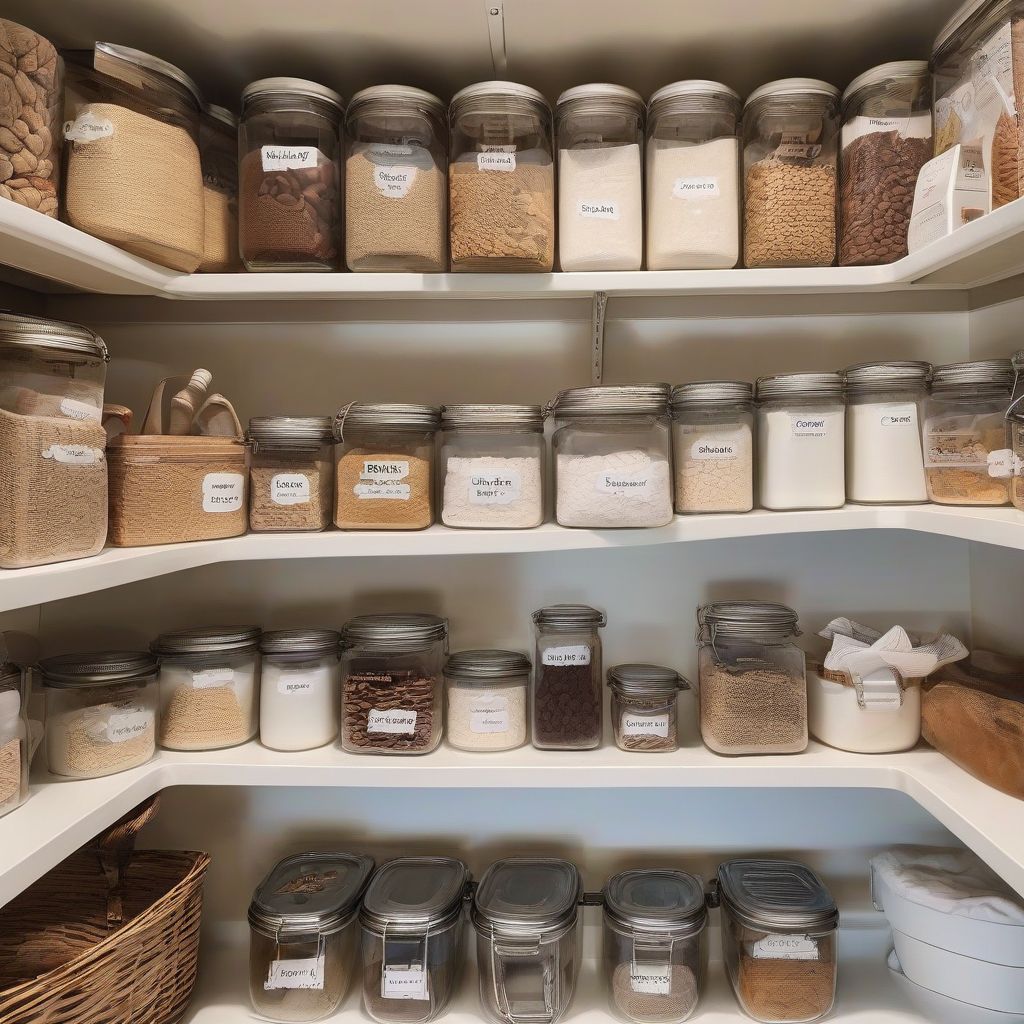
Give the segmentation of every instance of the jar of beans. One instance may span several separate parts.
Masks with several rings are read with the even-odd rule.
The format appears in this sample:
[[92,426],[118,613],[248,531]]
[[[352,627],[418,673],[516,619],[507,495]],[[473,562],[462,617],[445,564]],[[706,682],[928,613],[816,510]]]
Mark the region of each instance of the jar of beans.
[[679,749],[679,731],[677,697],[680,689],[689,689],[689,683],[672,669],[650,664],[623,664],[608,670],[608,683],[611,694],[611,712],[613,732],[616,744],[620,749],[630,751],[670,752]]

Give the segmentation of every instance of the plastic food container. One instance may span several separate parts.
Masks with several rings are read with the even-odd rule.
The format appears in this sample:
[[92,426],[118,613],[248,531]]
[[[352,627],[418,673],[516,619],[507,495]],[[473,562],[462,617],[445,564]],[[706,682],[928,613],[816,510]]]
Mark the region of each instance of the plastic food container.
[[22,668],[11,663],[0,663],[0,817],[19,807],[29,796],[30,739],[27,712],[28,691],[27,677]]
[[291,856],[277,864],[255,890],[248,912],[250,931],[249,977],[252,1006],[257,1015],[278,1022],[314,1022],[335,1013],[347,993],[357,969],[357,912],[374,866],[372,857],[340,853],[306,853]]
[[207,104],[200,120],[199,140],[203,183],[204,227],[203,259],[198,269],[204,272],[232,272],[241,270],[238,247],[238,118],[223,107]]
[[572,1001],[581,959],[578,905],[583,895],[579,870],[568,861],[553,858],[517,857],[497,861],[485,871],[474,896],[472,920],[476,934],[477,962],[481,1007],[486,1018],[499,1024],[554,1024],[564,1016]]
[[527,657],[517,652],[498,650],[472,650],[454,653],[448,658],[444,671],[447,687],[447,733],[449,745],[459,749],[477,751],[509,750],[524,745],[527,737],[527,710],[531,664]]
[[674,670],[655,665],[634,663],[616,666],[608,670],[608,685],[611,692],[611,709],[612,727],[616,745],[626,751],[669,752],[679,749],[678,691],[689,688],[689,683]]
[[1024,511],[1024,349],[1014,354],[1012,361],[1015,373],[1015,384],[1007,418],[1013,457],[1014,473],[1011,498],[1015,507]]

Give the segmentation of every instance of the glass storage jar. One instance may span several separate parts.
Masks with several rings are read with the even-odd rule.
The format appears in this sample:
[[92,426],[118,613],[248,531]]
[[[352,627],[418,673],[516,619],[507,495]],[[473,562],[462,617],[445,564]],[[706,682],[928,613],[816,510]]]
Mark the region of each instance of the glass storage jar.
[[542,410],[538,405],[450,405],[441,408],[442,443],[440,453],[441,519],[446,527],[518,529],[538,527],[544,520],[544,464],[545,442]]
[[845,409],[843,376],[838,373],[793,373],[759,378],[756,384],[758,475],[759,504],[766,509],[777,510],[839,508],[845,503]]
[[437,272],[447,268],[447,111],[441,100],[428,92],[407,86],[381,85],[358,92],[349,103],[345,119],[347,150],[345,181],[346,195],[346,261],[350,271]]
[[161,662],[160,691],[161,716],[159,742],[162,747],[175,750],[214,750],[238,745],[255,738],[259,724],[260,657],[259,652],[261,630],[254,626],[227,626],[189,629],[161,634],[151,647]]
[[531,663],[527,657],[517,652],[498,650],[470,650],[454,653],[448,658],[444,669],[447,691],[447,733],[449,745],[459,749],[477,751],[493,751],[514,749],[524,744],[527,736],[527,707]]
[[292,751],[315,749],[333,741],[338,733],[341,688],[340,633],[329,629],[301,629],[263,632],[261,640],[260,739],[263,745],[275,750]]
[[950,505],[1000,506],[1009,503],[1013,469],[1012,454],[1007,447],[1006,417],[1015,375],[1010,359],[992,359],[935,366],[932,372],[929,393],[924,402],[923,444],[928,498],[934,503]]
[[751,383],[738,381],[703,381],[679,385],[673,389],[671,399],[674,475],[674,505],[676,513],[747,512],[753,508],[753,389]]
[[768,859],[732,860],[719,866],[717,885],[722,914],[723,957],[733,990],[744,1013],[767,1024],[792,1024],[815,1021],[829,1013],[834,1003],[837,967],[836,941],[839,919],[836,903],[816,873],[798,862]]
[[98,41],[92,52],[68,54],[64,133],[65,149],[64,214],[71,225],[136,255],[181,272],[194,272],[202,262],[204,250],[203,180],[199,144],[199,122],[202,103],[198,87],[184,72],[164,60],[131,48]]
[[451,270],[456,271],[494,272],[551,272],[554,260],[555,198],[551,111],[541,92],[506,80],[473,84],[454,95],[449,110],[451,159],[449,169]]
[[612,667],[608,672],[608,683],[611,694],[611,708],[612,728],[616,746],[625,751],[671,752],[679,749],[678,691],[689,688],[689,683],[674,670],[650,664],[631,663]]
[[464,930],[463,904],[471,878],[465,863],[452,857],[403,857],[384,864],[375,874],[366,893],[360,914],[362,963],[362,991],[365,1013],[382,1024],[426,1024],[445,1012],[457,984],[463,966]]
[[243,91],[239,141],[239,231],[241,257],[248,271],[329,271],[337,269],[342,229],[340,171],[341,127],[344,100],[335,92],[316,83],[294,78],[267,78],[250,83]]
[[55,775],[79,779],[97,778],[136,767],[150,760],[155,753],[158,719],[157,660],[148,653],[116,651],[58,656],[43,660],[39,667],[46,706],[45,734],[49,771]]
[[427,405],[354,403],[338,413],[334,422],[336,470],[335,525],[343,529],[419,530],[434,523],[434,438],[440,423],[439,409]]
[[27,675],[20,666],[6,662],[0,662],[0,818],[19,806],[29,797],[29,770],[31,741],[27,711],[28,697]]
[[409,755],[429,753],[437,747],[443,735],[443,665],[448,653],[448,620],[435,615],[418,613],[364,615],[351,619],[342,629],[343,671],[341,745],[346,752]]
[[203,259],[198,269],[203,272],[233,272],[241,270],[238,246],[238,118],[224,107],[212,105],[205,106],[200,122],[199,137],[203,180],[204,234]]
[[692,1015],[701,996],[707,967],[707,908],[701,879],[682,871],[665,869],[624,870],[610,879],[604,889],[603,937],[604,972],[612,1010],[619,1019],[636,1024],[680,1024]]
[[0,312],[0,568],[17,568],[91,556],[101,551],[107,534],[107,492],[106,435],[101,423],[106,366],[109,358],[104,341],[83,326],[21,315]]
[[668,384],[608,385],[570,389],[561,393],[551,404],[556,426],[551,440],[555,466],[555,510],[557,522],[562,526],[592,528],[651,527],[664,526],[672,521],[671,443]]
[[744,138],[744,263],[747,268],[832,266],[836,258],[838,89],[821,80],[796,78],[774,81],[755,90],[746,100],[742,119]]
[[577,908],[582,898],[581,876],[575,865],[562,859],[539,857],[513,857],[494,862],[483,875],[475,892],[471,917],[476,934],[477,965],[481,1006],[485,1017],[497,1024],[554,1024],[564,1016],[572,1000],[581,960],[581,922]]
[[931,84],[927,61],[888,62],[859,75],[843,93],[840,145],[839,262],[841,266],[889,264],[907,255],[907,236],[919,170],[933,156],[931,102]]
[[251,1002],[256,1015],[279,1022],[313,1022],[331,1015],[339,1008],[357,971],[357,913],[375,864],[371,857],[344,853],[304,853],[288,857],[276,865],[255,889],[247,914],[250,930],[249,981]]
[[330,417],[297,417],[276,416],[254,418],[249,421],[248,440],[251,449],[249,502],[249,527],[253,532],[318,531],[326,529],[331,524],[334,493],[333,422]]
[[846,402],[846,496],[849,501],[863,503],[917,503],[928,501],[921,441],[920,408],[926,394],[931,365],[923,362],[860,363],[845,370]]
[[1019,350],[1013,357],[1012,363],[1015,371],[1015,384],[1007,417],[1013,457],[1014,472],[1011,497],[1015,507],[1024,511],[1024,350]]
[[620,86],[598,83],[574,87],[562,93],[556,104],[556,135],[558,151],[558,212],[559,260],[561,271],[635,271],[641,268],[643,256],[642,166],[641,153],[644,129],[644,101],[635,91]]
[[740,253],[739,97],[731,88],[713,81],[689,80],[666,85],[651,97],[648,107],[647,150],[647,270],[726,269],[736,266]]
[[784,605],[759,601],[722,601],[701,606],[697,613],[699,656],[699,701],[702,741],[714,752],[725,755],[801,753],[808,741],[807,694],[804,653],[793,641],[800,634],[797,613]]

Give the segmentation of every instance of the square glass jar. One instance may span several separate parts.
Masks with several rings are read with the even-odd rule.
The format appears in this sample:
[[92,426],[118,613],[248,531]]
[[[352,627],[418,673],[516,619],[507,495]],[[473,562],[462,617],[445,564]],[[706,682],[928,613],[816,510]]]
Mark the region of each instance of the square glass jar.
[[690,684],[674,670],[655,665],[631,663],[612,667],[608,672],[608,685],[611,692],[611,712],[613,736],[617,747],[625,751],[670,752],[679,749],[678,691],[689,688]]

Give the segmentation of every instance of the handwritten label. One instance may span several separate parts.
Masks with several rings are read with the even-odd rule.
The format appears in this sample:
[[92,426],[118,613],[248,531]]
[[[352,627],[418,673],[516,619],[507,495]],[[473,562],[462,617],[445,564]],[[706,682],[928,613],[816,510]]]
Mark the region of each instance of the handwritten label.
[[367,733],[382,733],[400,735],[410,735],[415,732],[417,712],[412,710],[391,709],[387,710],[371,709],[367,715]]
[[271,499],[274,504],[282,506],[289,506],[309,503],[311,494],[309,477],[304,474],[292,473],[280,473],[274,475],[271,479],[270,487]]
[[323,990],[325,975],[325,955],[311,958],[271,961],[267,979],[264,984],[265,990],[292,989]]
[[318,150],[314,147],[292,147],[269,145],[261,146],[261,164],[263,172],[283,171],[316,168],[318,160]]
[[881,407],[878,411],[880,418],[880,425],[884,427],[917,429],[917,409],[914,403],[901,403]]
[[85,466],[94,465],[103,461],[104,455],[102,450],[83,445],[72,445],[54,444],[40,454],[43,459],[51,459],[59,464]]
[[473,474],[468,486],[468,499],[471,505],[507,505],[521,498],[522,489],[521,474],[517,471],[483,472]]
[[192,685],[194,689],[204,689],[233,685],[235,677],[234,669],[228,667],[219,667],[192,671]]
[[381,993],[382,997],[388,999],[413,1000],[425,1001],[429,999],[426,972],[422,967],[401,967],[385,966],[382,976]]
[[818,943],[807,935],[769,934],[752,943],[752,959],[791,960],[819,960]]
[[796,414],[790,414],[790,423],[793,437],[807,437],[822,438],[827,436],[829,432],[828,418],[822,415]]
[[542,664],[546,666],[560,666],[591,665],[591,648],[587,645],[570,645],[566,646],[550,647],[545,649],[542,654]]
[[507,697],[500,694],[487,691],[474,695],[470,707],[470,730],[474,733],[484,734],[503,733],[508,731],[510,727]]
[[669,736],[669,714],[651,715],[645,715],[626,713],[621,716],[621,732],[626,737],[651,736],[666,738]]
[[595,489],[598,493],[614,495],[618,497],[636,497],[645,500],[651,488],[652,478],[648,470],[644,470],[634,473],[625,473],[609,470],[597,473],[595,479]]
[[242,508],[244,499],[244,475],[237,473],[220,472],[222,473],[209,473],[204,476],[202,487],[202,506],[204,512],[213,513],[233,512]]
[[106,738],[110,743],[123,743],[142,736],[151,731],[153,727],[153,714],[145,709],[140,708],[134,710],[113,714],[108,718],[105,732]]
[[667,964],[663,965],[640,964],[634,961],[630,968],[630,981],[632,990],[638,993],[660,995],[671,995],[671,965]]
[[277,688],[279,694],[289,696],[299,696],[312,694],[314,689],[314,683],[307,678],[303,677],[297,678],[287,674],[283,673],[278,677]]
[[74,119],[66,122],[63,127],[64,140],[87,144],[97,140],[114,136],[114,124],[109,119],[92,114],[90,110],[85,110]]
[[417,173],[417,168],[413,166],[376,166],[373,170],[374,183],[381,194],[390,198],[405,198],[409,193],[415,181]]
[[582,200],[577,202],[577,212],[580,217],[591,219],[602,219],[616,221],[620,219],[620,208],[618,203],[611,201]]
[[102,418],[102,412],[100,408],[92,404],[65,397],[61,399],[60,410],[63,415],[69,418],[80,421],[93,420],[99,422]]
[[718,178],[713,176],[690,176],[675,179],[672,192],[673,197],[680,199],[717,198],[721,195]]
[[476,154],[477,167],[478,171],[490,171],[511,172],[516,170],[516,152],[487,151],[489,152],[480,152]]

